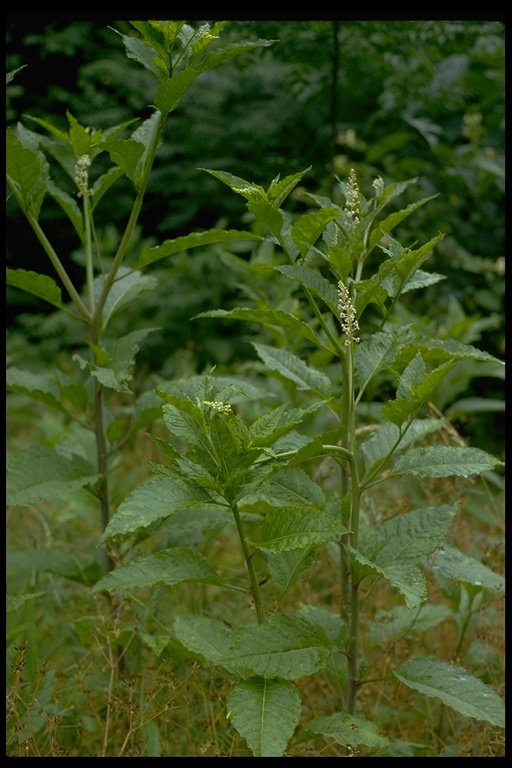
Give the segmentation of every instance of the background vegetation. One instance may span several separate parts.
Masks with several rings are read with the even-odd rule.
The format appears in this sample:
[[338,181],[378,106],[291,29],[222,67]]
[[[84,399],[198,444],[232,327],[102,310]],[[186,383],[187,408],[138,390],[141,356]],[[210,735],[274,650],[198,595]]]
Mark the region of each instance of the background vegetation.
[[[387,181],[420,180],[400,199],[400,206],[435,193],[439,196],[399,228],[402,244],[445,232],[428,267],[448,277],[414,297],[414,312],[431,334],[473,344],[500,358],[504,356],[504,26],[498,21],[233,21],[227,39],[276,39],[280,43],[234,60],[200,78],[170,120],[160,147],[133,250],[212,226],[245,229],[251,224],[240,198],[199,167],[225,170],[266,187],[275,176],[312,168],[289,202],[296,213],[306,210],[304,192],[337,196],[336,178],[345,179],[354,167],[363,192],[379,174]],[[10,550],[52,546],[73,556],[53,572],[35,572],[31,561],[10,557],[10,592],[46,592],[45,602],[20,606],[8,628],[9,684],[13,693],[9,722],[17,734],[13,754],[76,756],[89,741],[98,755],[107,745],[109,754],[241,755],[245,750],[215,701],[226,696],[227,682],[189,664],[177,647],[160,648],[155,606],[125,605],[123,625],[117,629],[98,598],[84,595],[82,563],[98,539],[87,495],[79,493],[65,505],[29,509],[21,524],[13,509],[7,518]],[[129,22],[112,18],[50,20],[46,14],[12,15],[7,21],[7,72],[24,67],[7,87],[7,124],[29,123],[25,113],[67,128],[66,108],[83,124],[99,128],[149,114],[150,74],[126,58],[120,39],[108,25],[128,35]],[[158,279],[157,291],[140,298],[117,332],[158,325],[140,350],[135,387],[142,392],[164,378],[200,373],[216,364],[218,372],[237,373],[255,357],[246,326],[190,319],[202,311],[239,305],[242,276],[222,249],[213,248],[159,262],[148,271]],[[470,365],[444,381],[435,406],[448,415],[460,438],[504,458],[504,381]],[[367,687],[367,702],[377,699],[380,719],[409,755],[413,741],[446,756],[501,756],[501,736],[483,724],[464,726],[455,718],[440,724],[441,711],[410,700],[418,710],[417,733],[393,714],[402,691]],[[17,289],[7,289],[7,362],[37,371],[44,361],[66,360],[81,340],[65,319]],[[503,570],[503,522],[499,487],[462,489],[447,479],[442,492],[446,501],[463,493],[467,519],[459,521],[456,535],[498,572]],[[490,601],[491,619],[484,628],[470,611],[465,630],[474,631],[471,645],[450,625],[443,636],[427,633],[425,644],[465,652],[490,683],[502,680],[502,603]],[[37,438],[53,444],[65,428],[61,418],[17,395],[8,395],[8,448],[15,452]],[[7,199],[7,265],[41,270],[39,246],[12,198]],[[116,186],[115,204],[95,222],[105,251],[114,253],[133,198],[123,179]],[[147,462],[155,457],[150,441],[140,437],[130,445],[118,473],[118,501],[147,474]],[[67,254],[80,275],[83,259],[57,205],[46,204],[40,220],[59,253]],[[114,683],[117,647],[134,645],[139,664],[132,677]],[[333,693],[327,676],[303,694],[312,713]],[[179,592],[183,601],[215,608],[210,588],[194,585]],[[330,591],[329,566],[319,561],[313,581],[318,596]],[[447,600],[458,605],[461,624],[465,621],[460,595],[447,590]],[[338,754],[335,746],[316,747],[312,754]],[[407,486],[382,503],[396,506]],[[157,591],[159,615],[169,599]],[[214,544],[222,549],[224,532],[218,530]],[[295,755],[308,754],[309,747],[295,745]],[[405,324],[413,306],[401,308]],[[191,522],[186,535],[198,535]],[[20,642],[29,633],[29,649]]]

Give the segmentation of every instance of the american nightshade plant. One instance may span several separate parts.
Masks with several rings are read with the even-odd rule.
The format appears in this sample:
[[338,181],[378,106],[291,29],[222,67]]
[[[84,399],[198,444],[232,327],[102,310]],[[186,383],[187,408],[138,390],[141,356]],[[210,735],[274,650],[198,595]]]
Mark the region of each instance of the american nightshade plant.
[[[232,674],[234,682],[226,713],[255,756],[283,756],[292,740],[295,745],[322,736],[352,750],[363,747],[378,755],[393,754],[393,745],[374,721],[358,716],[358,693],[372,673],[361,653],[362,636],[386,632],[386,621],[365,624],[364,611],[376,584],[386,580],[402,604],[390,604],[387,630],[419,632],[444,620],[446,611],[428,601],[427,577],[458,579],[471,592],[503,590],[503,577],[446,543],[459,503],[422,504],[379,519],[371,515],[373,495],[400,478],[465,478],[493,471],[501,462],[479,448],[443,443],[447,420],[428,411],[438,386],[460,361],[502,363],[474,346],[420,334],[413,324],[401,325],[394,314],[403,293],[437,283],[443,276],[420,269],[443,235],[404,248],[391,232],[430,197],[386,214],[385,209],[416,180],[387,184],[377,177],[371,198],[362,196],[355,171],[340,186],[345,204],[311,194],[306,196],[313,209],[294,217],[280,207],[307,171],[274,180],[267,189],[223,171],[207,171],[246,199],[249,212],[280,258],[265,266],[272,280],[283,279],[293,287],[295,301],[281,308],[265,302],[260,290],[253,305],[207,311],[200,315],[257,324],[268,330],[271,343],[252,342],[260,364],[258,377],[207,375],[164,383],[157,389],[170,439],[154,438],[167,463],[152,463],[153,477],[125,498],[103,533],[103,541],[132,534],[189,509],[204,514],[204,531],[210,519],[230,519],[245,567],[245,575],[195,547],[173,546],[133,560],[100,580],[94,590],[123,591],[194,582],[250,596],[254,621],[228,622],[225,617],[194,613],[175,616],[172,633],[192,656]],[[387,676],[428,697],[436,697],[460,714],[504,727],[503,701],[495,691],[463,667],[432,656],[413,656],[393,667]],[[339,586],[336,611],[316,604],[281,608],[290,587],[307,578],[322,547],[331,555]],[[329,715],[315,718],[297,730],[301,717],[301,698],[297,680],[325,671],[339,682],[339,703]],[[261,378],[271,393],[281,381],[283,403],[251,411],[248,404],[262,399]],[[381,381],[392,382],[395,393],[385,402],[374,402],[370,425],[366,397]],[[322,483],[310,470],[327,458],[338,468],[336,484]],[[244,274],[249,289],[256,267],[231,254],[226,258]]]

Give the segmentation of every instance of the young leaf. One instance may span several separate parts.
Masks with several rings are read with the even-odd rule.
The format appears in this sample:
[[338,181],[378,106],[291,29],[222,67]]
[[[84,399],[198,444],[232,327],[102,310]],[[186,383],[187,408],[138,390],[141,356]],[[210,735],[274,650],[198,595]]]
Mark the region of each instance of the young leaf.
[[221,660],[222,664],[235,669],[243,676],[257,675],[267,679],[280,678],[292,680],[311,674],[327,666],[332,652],[332,646],[324,630],[299,614],[281,613],[275,615],[260,625],[246,628],[237,638],[236,642]]
[[505,710],[504,703],[500,696],[490,687],[461,667],[454,664],[450,664],[432,657],[417,657],[406,661],[393,671],[393,675],[407,686],[429,697],[436,697],[460,714],[480,721],[484,720],[495,726],[505,727]]
[[493,470],[499,466],[503,466],[503,462],[484,451],[477,448],[439,445],[433,446],[413,448],[404,455],[398,457],[391,471],[390,476],[394,476],[402,474],[410,474],[420,477],[447,477],[452,476],[465,477]]
[[204,503],[212,500],[208,493],[194,484],[188,483],[177,473],[172,474],[169,469],[169,475],[156,477],[150,479],[130,493],[121,504],[107,526],[101,538],[100,543],[117,534],[126,534],[147,526],[154,522],[170,516],[182,509],[199,506]]
[[282,757],[289,741],[300,719],[301,711],[301,700],[297,688],[289,681],[276,679],[272,680],[256,677],[237,683],[230,695],[226,705],[233,723],[239,734],[244,737],[254,757]]
[[332,393],[332,385],[328,376],[322,372],[309,366],[301,359],[287,350],[276,348],[266,345],[253,342],[252,343],[258,355],[269,368],[278,372],[286,378],[294,382],[299,390],[311,390],[316,391],[324,395]]
[[74,455],[72,459],[66,458],[48,446],[41,445],[31,447],[10,458],[7,468],[7,503],[11,505],[25,505],[37,504],[61,498],[68,498],[80,488],[95,483],[100,477],[89,463],[79,456]]
[[162,550],[146,557],[139,558],[105,575],[93,588],[93,592],[104,591],[114,591],[118,589],[131,589],[152,587],[163,584],[171,587],[184,582],[193,582],[206,583],[221,586],[226,586],[225,582],[220,578],[206,557],[194,549],[186,547],[179,547],[166,550]]

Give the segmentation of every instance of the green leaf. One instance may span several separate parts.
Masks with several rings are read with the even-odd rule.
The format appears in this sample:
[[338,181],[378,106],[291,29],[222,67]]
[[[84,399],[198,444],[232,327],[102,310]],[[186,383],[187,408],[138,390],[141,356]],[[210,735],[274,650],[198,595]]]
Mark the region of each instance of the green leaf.
[[312,166],[308,166],[305,170],[281,179],[279,175],[272,181],[267,190],[267,199],[274,207],[279,208],[286,198],[296,186],[306,173],[310,171]]
[[[104,307],[102,315],[104,329],[114,314],[142,294],[154,289],[158,283],[157,278],[132,271],[126,267],[121,267],[118,272],[118,277],[115,283],[110,288]],[[98,299],[103,289],[104,281],[104,276],[98,276],[95,281],[95,296]]]
[[322,736],[329,740],[345,746],[358,746],[362,745],[381,749],[392,746],[389,740],[380,734],[376,725],[372,722],[362,718],[339,712],[335,712],[329,716],[317,718],[306,726],[305,737]]
[[280,437],[294,427],[300,424],[305,417],[317,410],[318,406],[315,404],[307,409],[294,408],[290,408],[286,403],[271,410],[267,411],[253,422],[248,429],[249,448],[269,447]]
[[95,364],[83,359],[80,355],[76,354],[72,358],[79,363],[82,368],[87,368],[101,383],[105,387],[119,392],[132,393],[127,384],[132,378],[135,354],[139,351],[139,343],[147,334],[156,329],[140,329],[118,339],[107,351],[96,348],[96,355],[101,354],[101,364]]
[[364,457],[366,469],[369,473],[377,462],[384,458],[393,450],[394,455],[402,453],[415,441],[423,438],[441,429],[446,422],[445,419],[428,418],[426,419],[415,419],[402,437],[398,445],[394,448],[396,442],[400,434],[398,427],[393,424],[384,424],[377,427],[366,441],[361,444],[361,450]]
[[74,556],[61,551],[45,548],[29,548],[21,550],[11,550],[8,554],[7,560],[8,568],[23,571],[41,571],[48,572],[78,583],[90,586],[101,576],[102,569],[100,564],[96,562],[85,562]]
[[6,386],[7,390],[30,397],[33,399],[46,404],[61,411],[66,412],[61,401],[61,397],[59,389],[55,382],[47,377],[43,374],[36,374],[29,371],[21,370],[14,366],[7,368],[6,377]]
[[61,207],[72,224],[80,240],[83,240],[84,230],[84,225],[82,213],[75,199],[66,193],[56,185],[49,179],[47,183],[47,189],[49,193],[53,198]]
[[495,572],[476,559],[451,546],[444,545],[426,564],[435,575],[440,575],[456,583],[463,583],[491,590],[498,593],[505,594],[505,580],[503,576]]
[[311,480],[305,471],[299,467],[278,470],[258,488],[254,498],[248,496],[244,497],[244,503],[257,503],[261,508],[284,507],[307,507],[316,506],[319,510],[325,502],[325,497],[319,485]]
[[285,680],[271,680],[259,678],[251,678],[237,683],[228,699],[227,706],[232,721],[239,734],[244,737],[254,757],[279,757],[283,755],[290,739],[300,719],[301,711],[301,699],[296,686]]
[[397,354],[411,339],[409,326],[405,326],[392,333],[384,333],[378,332],[357,344],[355,354],[355,368],[359,378],[360,391],[364,390],[371,379],[378,373],[386,370],[392,366]]
[[320,371],[309,366],[301,359],[287,350],[272,347],[267,345],[251,342],[256,350],[257,353],[267,367],[278,372],[286,378],[294,382],[299,390],[311,390],[316,391],[322,394],[331,394],[332,390],[331,382],[327,375]]
[[14,456],[9,460],[7,468],[7,503],[11,505],[18,505],[23,506],[72,497],[75,492],[84,486],[94,484],[101,476],[95,472],[90,464],[79,456],[74,455],[72,460],[64,457],[48,446],[31,446]]
[[247,628],[237,636],[235,645],[229,650],[221,661],[224,666],[235,669],[243,676],[255,675],[271,679],[278,677],[291,680],[312,674],[327,666],[332,652],[331,644],[324,630],[299,614],[281,613],[275,615],[260,625]]
[[429,697],[437,697],[445,704],[464,716],[489,722],[493,725],[504,728],[505,724],[505,710],[504,703],[500,696],[490,687],[461,667],[454,664],[450,664],[432,657],[421,657],[407,660],[392,672],[395,677],[407,686]]
[[276,265],[274,269],[296,280],[302,285],[323,300],[333,314],[337,317],[339,313],[337,307],[339,299],[337,290],[335,285],[321,275],[320,271],[305,267],[296,264],[292,265]]
[[314,565],[316,560],[316,550],[312,548],[302,549],[285,551],[277,553],[269,553],[267,556],[267,566],[275,588],[278,601],[282,599],[290,586],[304,578]]
[[120,505],[107,526],[100,540],[102,542],[115,535],[129,533],[148,526],[154,522],[170,516],[183,509],[199,506],[211,500],[207,492],[193,484],[186,482],[177,472],[169,475],[151,478],[129,494]]
[[93,588],[93,592],[104,591],[114,591],[118,589],[130,589],[151,587],[161,584],[171,587],[184,582],[193,582],[206,583],[221,586],[226,586],[224,581],[220,578],[206,557],[194,549],[186,547],[179,547],[166,550],[162,550],[146,557],[139,558],[105,575]]
[[128,178],[138,187],[138,176],[137,171],[139,162],[143,154],[145,149],[143,144],[133,139],[125,139],[123,140],[115,140],[103,142],[101,147],[106,150],[109,154],[111,161],[121,169]]
[[21,198],[22,202],[32,213],[38,219],[41,206],[46,190],[46,183],[49,177],[48,163],[42,153],[24,145],[13,129],[7,128],[7,148],[6,169],[7,179],[10,186]]
[[137,270],[151,263],[175,254],[180,253],[192,248],[218,243],[233,241],[241,241],[245,240],[258,241],[264,240],[261,236],[255,234],[247,231],[210,229],[204,232],[198,233],[193,233],[174,239],[166,240],[162,245],[153,247],[147,247],[143,248],[136,266]]
[[315,344],[319,341],[316,335],[308,324],[300,320],[291,314],[280,310],[273,310],[269,308],[260,308],[256,309],[246,308],[235,308],[230,310],[223,310],[221,309],[208,311],[195,316],[198,317],[211,317],[242,320],[246,322],[253,322],[277,328],[284,331],[286,338],[291,334],[299,335]]
[[324,230],[328,223],[338,218],[339,212],[338,208],[327,207],[316,211],[304,214],[295,220],[291,230],[291,236],[302,257],[306,256],[308,251],[315,243]]
[[504,463],[481,449],[469,447],[458,447],[439,445],[413,448],[404,455],[399,457],[394,464],[390,476],[395,476],[401,474],[410,474],[420,477],[447,477],[451,476],[466,477],[492,470]]
[[43,299],[57,308],[65,310],[62,300],[61,290],[53,279],[45,275],[22,269],[16,269],[6,268],[6,280],[7,284],[18,288],[38,297]]
[[19,608],[26,604],[26,603],[36,599],[46,594],[44,591],[43,592],[25,593],[20,595],[8,596],[6,598],[6,615],[10,615]]
[[370,535],[362,553],[349,549],[359,578],[371,573],[388,579],[403,595],[408,608],[414,608],[426,600],[426,580],[418,565],[422,559],[439,547],[445,539],[457,510],[457,505],[439,505],[416,509],[406,514],[396,516],[386,521]]
[[175,618],[173,626],[176,637],[189,651],[202,656],[209,661],[216,663],[224,657],[233,643],[234,632],[225,622],[200,615],[182,615]]
[[248,541],[256,547],[273,553],[321,545],[349,531],[330,516],[315,508],[287,506],[268,513],[260,527],[260,533],[258,541]]
[[453,615],[449,607],[443,604],[433,605],[426,603],[420,607],[410,608],[403,605],[398,605],[389,610],[378,612],[373,620],[368,621],[369,637],[372,647],[380,649],[387,643],[397,643],[400,639],[415,636],[438,625]]

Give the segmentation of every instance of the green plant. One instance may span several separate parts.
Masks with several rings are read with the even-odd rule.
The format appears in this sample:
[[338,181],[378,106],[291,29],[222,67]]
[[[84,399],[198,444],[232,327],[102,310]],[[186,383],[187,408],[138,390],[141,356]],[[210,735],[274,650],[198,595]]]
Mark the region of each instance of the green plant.
[[[40,422],[47,439],[9,457],[8,503],[27,509],[26,526],[42,525],[33,535],[35,546],[8,552],[16,590],[8,608],[18,622],[8,632],[12,677],[8,693],[8,737],[10,754],[65,755],[66,729],[75,729],[91,752],[161,756],[175,744],[167,690],[198,679],[199,708],[183,693],[187,755],[207,730],[200,752],[247,753],[238,732],[254,756],[313,753],[397,755],[436,753],[436,746],[386,736],[386,711],[364,701],[364,691],[399,683],[417,698],[413,716],[441,720],[445,709],[425,713],[420,698],[439,699],[463,717],[503,727],[503,710],[492,673],[482,662],[491,647],[473,635],[480,614],[504,588],[502,576],[449,541],[465,490],[463,480],[473,474],[500,488],[497,458],[463,443],[432,401],[440,390],[461,392],[477,369],[496,377],[503,364],[459,338],[440,338],[402,306],[402,293],[437,284],[441,277],[420,268],[443,236],[405,249],[390,233],[430,197],[397,210],[396,199],[413,186],[412,181],[385,185],[379,177],[365,199],[354,173],[336,189],[338,203],[309,193],[300,201],[313,209],[295,217],[281,207],[292,191],[296,202],[305,171],[274,180],[267,189],[222,171],[208,171],[242,197],[254,222],[251,231],[210,230],[140,247],[137,225],[165,121],[198,76],[241,52],[270,44],[266,40],[215,47],[224,23],[194,28],[182,22],[132,22],[140,37],[122,36],[128,54],[160,79],[151,116],[125,140],[130,121],[102,131],[80,125],[69,111],[67,132],[38,117],[47,137],[19,125],[8,131],[8,184],[72,302],[63,302],[59,285],[47,275],[9,268],[8,285],[30,292],[60,310],[47,321],[76,354],[62,349],[51,373],[8,368],[10,397],[33,399],[32,423],[40,418],[39,406],[51,406],[55,418]],[[141,275],[142,268],[202,246],[226,246],[243,240],[258,244],[251,261],[226,250],[219,255],[243,288],[246,306],[203,312],[200,316],[250,324],[255,357],[239,368],[158,383],[154,393],[134,379],[135,354],[151,329],[136,327],[123,334],[123,319],[136,299],[154,290],[156,275]],[[59,606],[76,603],[76,584],[84,601],[71,619],[74,648],[58,648],[66,668],[58,674],[39,658],[59,641],[36,629],[36,612],[49,602],[42,573],[66,579],[66,589],[49,584]],[[111,254],[93,225],[104,198],[124,175],[136,192],[127,227]],[[44,234],[39,214],[48,195],[60,206],[75,230],[79,246],[73,256],[85,273],[77,281]],[[448,619],[456,629],[454,667],[434,653],[418,657],[408,651],[378,663],[380,643],[393,644],[424,636]],[[168,463],[150,462],[155,476],[139,486],[142,460],[134,437],[153,424],[152,443]],[[44,510],[55,506],[54,522],[68,524],[68,553],[55,548]],[[91,553],[91,511],[99,507],[103,565]],[[329,686],[328,704],[310,692],[316,683]],[[118,598],[103,616],[103,595],[112,593]],[[321,562],[327,575],[320,588],[316,567]],[[401,709],[406,734],[414,721]],[[477,674],[459,665],[464,653]],[[211,706],[214,691],[227,707]],[[462,383],[449,377],[462,368]],[[371,611],[378,595],[383,611]],[[67,705],[58,704],[64,685]],[[71,195],[78,188],[82,209]],[[25,573],[36,574],[27,587]]]
[[[394,746],[370,719],[358,716],[357,695],[373,674],[361,650],[368,629],[361,616],[378,584],[384,579],[393,587],[382,625],[399,635],[421,633],[446,618],[447,607],[427,602],[427,573],[442,581],[457,579],[471,598],[454,612],[462,640],[475,597],[503,590],[503,577],[446,542],[460,503],[408,505],[406,497],[397,513],[373,515],[373,506],[383,487],[410,478],[463,478],[491,473],[502,462],[478,448],[443,443],[439,438],[447,428],[446,418],[427,413],[441,381],[461,362],[502,364],[490,355],[462,342],[422,334],[412,322],[402,326],[395,317],[402,293],[431,285],[443,277],[420,269],[443,235],[404,248],[390,233],[429,197],[385,216],[382,211],[414,181],[389,185],[376,178],[371,197],[363,197],[354,171],[341,185],[345,206],[314,195],[306,196],[317,208],[293,219],[280,207],[305,173],[275,179],[267,189],[222,171],[208,171],[246,199],[248,209],[288,261],[267,266],[274,276],[287,276],[299,290],[293,313],[260,301],[258,306],[204,312],[202,316],[249,321],[270,329],[272,344],[253,341],[263,376],[283,381],[286,401],[252,416],[246,403],[263,398],[250,379],[209,375],[163,384],[157,390],[170,440],[154,437],[168,464],[151,464],[155,476],[128,495],[105,530],[102,541],[135,534],[188,509],[203,512],[203,528],[228,517],[238,538],[245,574],[234,557],[219,570],[214,555],[203,554],[201,547],[173,546],[134,560],[102,578],[93,590],[125,591],[196,582],[249,596],[256,621],[229,621],[227,616],[198,613],[177,615],[172,633],[194,657],[225,670],[236,679],[226,705],[230,719],[255,756],[283,756],[302,716],[298,681],[328,668],[339,683],[337,710],[308,722],[294,739],[296,744],[323,737],[352,750],[362,747],[379,754],[392,754]],[[464,716],[504,726],[503,701],[494,690],[464,668],[432,656],[411,656],[384,675],[426,696],[435,697]],[[340,593],[335,611],[326,605],[295,605],[285,610],[288,589],[309,576],[317,550],[325,547],[332,556]],[[306,469],[328,456],[339,468],[334,488],[314,481]],[[375,273],[365,275],[365,260],[377,247],[384,254]],[[396,386],[395,395],[380,403],[375,393],[384,384]],[[297,353],[296,337],[306,344],[307,360]],[[306,423],[306,435],[297,429]]]

